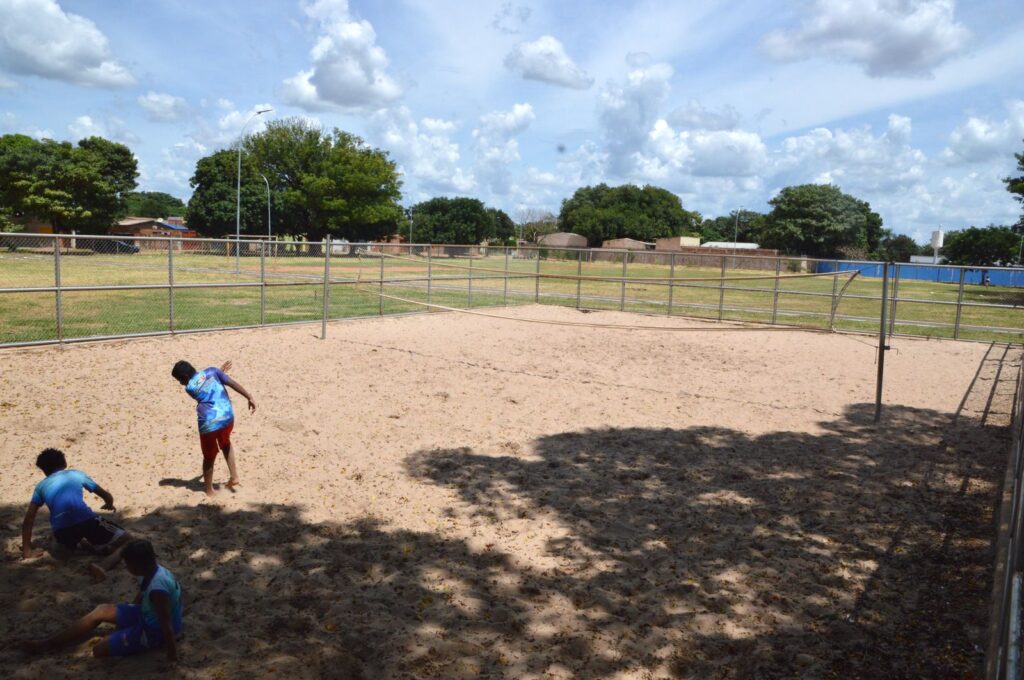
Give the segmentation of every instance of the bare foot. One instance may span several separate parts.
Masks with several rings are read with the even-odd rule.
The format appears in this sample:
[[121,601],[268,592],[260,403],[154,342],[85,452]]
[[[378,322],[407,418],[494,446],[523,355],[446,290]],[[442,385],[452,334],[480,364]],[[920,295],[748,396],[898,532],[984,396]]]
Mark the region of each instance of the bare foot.
[[211,498],[215,496],[216,492],[212,487],[209,487],[205,489],[204,490],[207,496]]
[[89,564],[88,570],[90,574],[95,582],[101,582],[105,580],[107,575],[105,570],[96,563]]
[[231,479],[226,484],[226,488],[234,493],[236,487],[240,486],[240,481],[237,479]]

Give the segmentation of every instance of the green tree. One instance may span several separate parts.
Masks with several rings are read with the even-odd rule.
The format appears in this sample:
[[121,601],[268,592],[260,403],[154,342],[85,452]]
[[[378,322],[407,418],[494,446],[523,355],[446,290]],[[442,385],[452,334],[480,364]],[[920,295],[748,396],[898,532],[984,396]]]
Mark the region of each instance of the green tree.
[[916,242],[910,237],[905,235],[897,235],[883,238],[879,246],[878,253],[879,258],[885,261],[892,262],[909,262],[911,256],[917,254],[920,248]]
[[[261,174],[270,185],[274,232],[320,240],[329,235],[356,241],[370,240],[399,232],[405,220],[399,203],[401,183],[395,165],[385,152],[368,146],[358,137],[337,129],[329,133],[303,119],[291,118],[270,122],[264,131],[247,137],[242,141],[242,233],[265,233],[267,192]],[[237,147],[233,150],[219,151],[200,160],[191,182],[195,191],[188,207],[189,225],[208,233],[233,233],[237,175]]]
[[181,199],[163,192],[155,192],[146,191],[142,192],[129,192],[125,197],[125,215],[166,218],[172,216],[181,216],[185,214],[187,206]]
[[991,266],[1009,264],[1017,261],[1020,241],[1020,236],[1008,227],[991,225],[984,228],[970,227],[966,229],[946,234],[942,251],[943,259],[950,264],[981,266]]
[[764,214],[746,210],[733,211],[730,215],[703,219],[700,224],[699,233],[702,242],[718,241],[723,242],[732,242],[736,236],[739,242],[747,242],[760,243],[761,236],[766,217]]
[[614,187],[600,184],[577,189],[571,198],[565,199],[562,204],[559,219],[562,230],[580,234],[586,237],[590,245],[596,246],[606,239],[631,238],[648,242],[660,237],[675,236],[697,232],[701,215],[684,209],[678,196],[665,189],[648,185],[641,188],[630,184]]
[[493,221],[495,226],[495,233],[494,240],[507,245],[515,237],[516,229],[516,225],[510,216],[502,210],[494,208],[488,208],[487,210]]
[[413,224],[413,241],[419,243],[462,244],[470,245],[477,244],[494,239],[497,234],[495,219],[482,202],[476,199],[461,197],[454,198],[438,197],[415,205],[411,209]]
[[[236,230],[236,203],[237,151],[222,150],[198,160],[194,176],[189,180],[194,192],[185,210],[188,226],[206,237],[221,237],[234,234]],[[262,180],[256,172],[251,157],[244,157],[242,165],[241,210],[242,233],[266,233],[265,189]]]
[[[1016,153],[1015,157],[1017,161],[1017,171],[1019,175],[1015,177],[1007,177],[1003,180],[1008,191],[1013,194],[1015,199],[1024,205],[1024,153]],[[1023,211],[1017,225],[1020,230],[1024,231],[1024,213]]]
[[846,194],[834,185],[807,184],[785,188],[768,203],[773,206],[764,223],[761,242],[765,247],[776,248],[786,253],[829,258],[856,253],[866,255],[876,252],[884,232],[881,217],[872,211],[869,204]]
[[134,188],[137,176],[137,163],[129,148],[99,137],[84,138],[77,145],[49,140],[38,141],[22,135],[7,135],[0,138],[0,209],[14,216],[33,217],[49,223],[58,231],[105,232],[124,212],[124,196]]

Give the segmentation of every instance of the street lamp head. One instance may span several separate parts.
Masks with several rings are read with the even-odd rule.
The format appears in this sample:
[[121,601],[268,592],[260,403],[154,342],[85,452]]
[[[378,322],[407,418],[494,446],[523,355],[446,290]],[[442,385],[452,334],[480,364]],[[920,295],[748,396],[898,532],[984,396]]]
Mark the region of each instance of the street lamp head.
[[257,115],[273,111],[273,108],[269,107],[268,108],[257,110],[256,113]]

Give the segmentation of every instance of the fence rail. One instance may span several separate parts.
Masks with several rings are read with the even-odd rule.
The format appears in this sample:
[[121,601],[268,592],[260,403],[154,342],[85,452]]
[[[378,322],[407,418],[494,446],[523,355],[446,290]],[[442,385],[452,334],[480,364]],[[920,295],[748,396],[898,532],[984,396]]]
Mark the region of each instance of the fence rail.
[[[75,235],[0,234],[0,347],[319,321],[325,334],[327,320],[429,311],[424,303],[459,308],[541,303],[591,310],[616,310],[720,320],[823,327],[832,322],[838,330],[875,333],[880,319],[881,275],[889,273],[888,332],[893,335],[1024,343],[1024,291],[1012,286],[986,286],[975,268],[942,267],[938,283],[918,274],[919,265],[823,260],[756,255],[536,247],[511,248],[457,245],[201,239]],[[1017,282],[1021,270],[988,267],[989,279]],[[845,276],[860,274],[847,291],[840,288]]]

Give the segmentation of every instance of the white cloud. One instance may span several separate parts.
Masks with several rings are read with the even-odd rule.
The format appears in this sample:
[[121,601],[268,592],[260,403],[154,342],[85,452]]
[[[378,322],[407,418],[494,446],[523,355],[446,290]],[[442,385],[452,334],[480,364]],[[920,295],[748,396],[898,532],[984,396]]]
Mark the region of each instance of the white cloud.
[[771,58],[788,61],[820,56],[858,63],[873,77],[894,76],[913,77],[930,76],[933,69],[960,51],[967,43],[969,31],[954,19],[955,0],[815,0],[812,13],[796,30],[772,32],[763,39],[760,47]]
[[519,73],[522,77],[574,89],[588,89],[593,83],[593,79],[589,76],[567,55],[563,46],[557,39],[549,35],[545,35],[532,42],[523,42],[516,45],[505,58],[504,65],[512,71]]
[[122,119],[112,116],[104,120],[94,119],[86,114],[76,118],[67,128],[73,139],[77,141],[92,136],[97,136],[125,144],[135,144],[141,140],[130,130]]
[[685,106],[678,107],[668,115],[667,121],[677,127],[687,129],[714,130],[732,130],[738,127],[740,120],[740,115],[734,107],[726,105],[718,112],[707,109],[696,100],[688,102]]
[[657,120],[650,133],[648,154],[640,159],[646,173],[656,175],[659,168],[664,172],[680,172],[698,177],[738,177],[751,176],[765,169],[767,158],[766,147],[756,133],[738,130],[674,131],[665,120]]
[[1024,135],[1024,100],[1013,100],[1007,104],[1008,114],[1004,120],[995,121],[989,118],[971,116],[950,134],[948,147],[943,151],[943,158],[949,163],[969,163],[987,161],[1004,156],[1009,157],[1012,152],[1017,149]]
[[376,111],[369,121],[376,143],[391,153],[397,160],[403,173],[412,177],[421,187],[444,193],[464,193],[471,190],[475,183],[472,176],[459,167],[460,155],[459,145],[450,138],[458,128],[455,122],[429,118],[416,122],[406,106]]
[[179,120],[187,111],[187,103],[183,98],[167,94],[150,91],[144,95],[140,95],[137,99],[137,103],[143,109],[150,120],[158,122],[173,122]]
[[520,157],[516,136],[525,131],[536,117],[529,103],[515,104],[510,111],[493,111],[481,117],[479,126],[472,132],[475,143],[475,176],[495,194],[506,194],[509,190],[512,175],[510,165],[518,161]]
[[381,107],[399,98],[403,92],[401,86],[387,71],[389,62],[384,50],[376,44],[376,35],[371,24],[365,20],[357,21],[350,17],[347,0],[316,0],[302,4],[305,13],[318,24],[321,33],[311,51],[313,66],[284,81],[281,88],[281,96],[287,102],[310,111],[343,110],[356,110]]
[[[603,130],[609,155],[610,171],[617,176],[628,176],[633,166],[635,153],[643,147],[654,122],[658,117],[659,110],[667,98],[670,88],[669,82],[675,72],[668,63],[654,63],[632,69],[624,82],[609,82],[601,93],[599,103],[599,117]],[[642,63],[633,58],[632,63]]]
[[817,128],[803,135],[788,137],[782,142],[775,166],[775,181],[785,184],[797,184],[819,178],[822,182],[831,181],[853,190],[854,195],[897,195],[926,179],[928,159],[924,153],[910,145],[912,125],[910,119],[904,116],[890,115],[885,133],[875,136],[869,126],[852,130]]
[[510,34],[515,34],[519,33],[524,25],[529,19],[531,12],[531,8],[521,5],[513,5],[513,3],[508,1],[503,3],[499,10],[495,15],[491,23],[492,27],[503,33]]
[[196,128],[191,131],[188,136],[193,142],[207,147],[230,146],[238,140],[244,126],[246,135],[258,133],[264,129],[268,116],[273,116],[272,112],[252,117],[257,111],[272,108],[268,103],[259,103],[245,111],[232,110],[225,113],[214,121],[204,118],[195,119]]
[[35,126],[19,126],[17,117],[14,113],[8,112],[4,112],[0,117],[0,132],[4,133],[23,134],[38,139],[53,139],[54,135],[53,131],[48,129],[42,129]]
[[105,36],[92,21],[76,14],[67,13],[53,0],[7,0],[0,4],[0,68],[12,74],[36,76],[81,85],[103,87],[116,87],[132,85],[136,81],[127,68],[114,59]]

